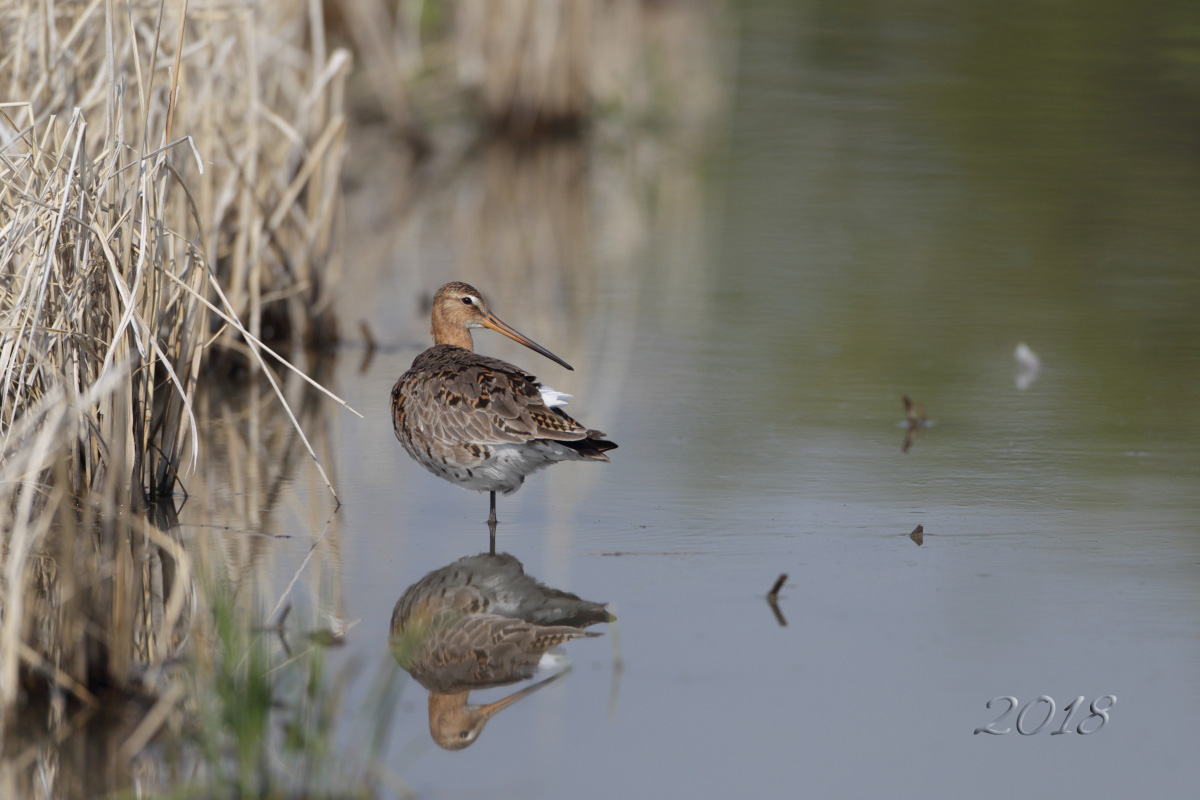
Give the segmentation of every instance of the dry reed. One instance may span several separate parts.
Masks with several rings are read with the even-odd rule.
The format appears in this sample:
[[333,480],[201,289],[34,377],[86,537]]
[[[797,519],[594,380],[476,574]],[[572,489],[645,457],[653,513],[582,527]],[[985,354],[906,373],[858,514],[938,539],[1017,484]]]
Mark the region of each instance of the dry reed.
[[198,385],[216,355],[232,355],[262,371],[315,462],[315,457],[272,372],[288,363],[273,350],[334,335],[326,288],[338,269],[334,246],[345,126],[343,96],[350,60],[346,51],[327,52],[319,4],[267,3],[244,6],[155,2],[0,2],[0,487],[0,716],[19,696],[19,675],[44,677],[52,692],[67,692],[90,704],[94,685],[126,685],[132,664],[160,664],[181,640],[189,559],[142,514],[150,503],[183,489],[202,452],[194,410]]

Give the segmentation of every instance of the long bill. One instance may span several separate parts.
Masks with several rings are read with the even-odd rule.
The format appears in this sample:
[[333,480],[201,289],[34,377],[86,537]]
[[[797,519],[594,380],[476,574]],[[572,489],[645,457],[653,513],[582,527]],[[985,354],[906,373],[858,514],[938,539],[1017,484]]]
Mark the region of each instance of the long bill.
[[549,677],[497,701],[482,706],[478,706],[477,710],[484,719],[489,719],[501,710],[509,706],[565,676],[569,669]]
[[481,325],[501,333],[552,360],[569,370],[574,370],[571,366],[548,350],[514,329],[502,321],[493,314],[489,313],[480,320]]

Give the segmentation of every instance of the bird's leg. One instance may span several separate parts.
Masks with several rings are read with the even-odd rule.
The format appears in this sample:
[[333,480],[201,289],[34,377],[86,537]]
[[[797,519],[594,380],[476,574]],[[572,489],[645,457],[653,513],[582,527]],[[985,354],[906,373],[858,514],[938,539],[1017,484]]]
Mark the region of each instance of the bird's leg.
[[490,538],[490,554],[495,556],[495,541],[497,521],[496,514],[496,500],[495,493],[493,490],[490,494],[490,515],[487,522],[489,528]]

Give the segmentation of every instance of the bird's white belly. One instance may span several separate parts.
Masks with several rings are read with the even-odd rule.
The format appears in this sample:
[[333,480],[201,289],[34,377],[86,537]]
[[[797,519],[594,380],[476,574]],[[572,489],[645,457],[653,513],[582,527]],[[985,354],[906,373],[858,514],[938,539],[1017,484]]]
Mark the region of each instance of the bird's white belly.
[[404,440],[404,447],[414,459],[429,471],[466,489],[510,494],[519,488],[527,475],[559,461],[582,459],[577,452],[555,441],[539,440],[518,444],[493,444],[478,446],[481,452],[478,456],[463,449],[433,446],[428,451]]

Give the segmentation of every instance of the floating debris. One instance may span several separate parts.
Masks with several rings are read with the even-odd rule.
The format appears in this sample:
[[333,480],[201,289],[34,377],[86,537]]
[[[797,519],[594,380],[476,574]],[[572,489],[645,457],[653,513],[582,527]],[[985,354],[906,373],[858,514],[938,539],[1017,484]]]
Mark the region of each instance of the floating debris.
[[787,623],[786,619],[779,608],[777,602],[778,593],[784,584],[787,578],[787,573],[781,573],[766,596],[769,605],[778,623],[782,627],[786,627]]
[[906,453],[920,433],[934,423],[928,419],[923,404],[914,405],[907,395],[903,395],[902,399],[905,410],[907,428],[902,450]]
[[1036,379],[1041,367],[1041,360],[1034,351],[1023,342],[1018,344],[1014,352],[1014,357],[1017,363],[1017,374],[1015,379],[1016,387],[1020,390],[1026,390]]
[[923,525],[919,525],[909,534],[909,538],[919,546],[923,545]]
[[923,426],[927,424],[927,416],[923,405],[914,405],[907,395],[902,395],[902,401],[905,407],[906,419],[910,427]]

